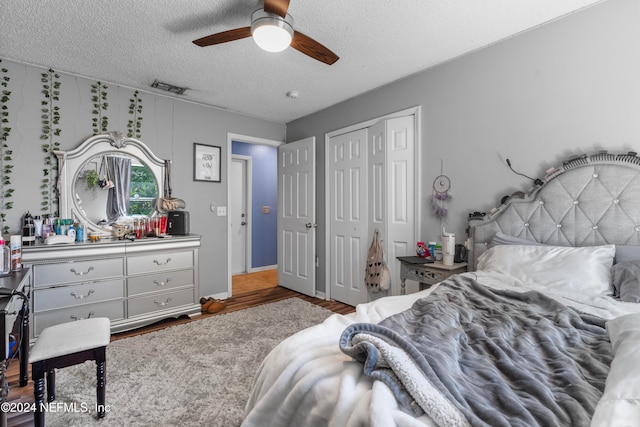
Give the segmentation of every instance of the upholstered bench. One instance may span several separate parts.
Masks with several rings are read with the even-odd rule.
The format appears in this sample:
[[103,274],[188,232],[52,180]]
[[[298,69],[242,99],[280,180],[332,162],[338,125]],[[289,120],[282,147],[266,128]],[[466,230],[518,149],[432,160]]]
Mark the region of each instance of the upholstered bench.
[[36,427],[44,426],[45,414],[43,407],[45,373],[47,385],[47,402],[55,401],[55,369],[62,368],[82,363],[88,360],[95,360],[97,367],[97,412],[99,419],[105,416],[105,387],[106,347],[110,341],[110,320],[106,318],[90,318],[48,327],[43,330],[31,350],[29,358],[32,368],[32,376],[34,383],[35,412],[34,419]]

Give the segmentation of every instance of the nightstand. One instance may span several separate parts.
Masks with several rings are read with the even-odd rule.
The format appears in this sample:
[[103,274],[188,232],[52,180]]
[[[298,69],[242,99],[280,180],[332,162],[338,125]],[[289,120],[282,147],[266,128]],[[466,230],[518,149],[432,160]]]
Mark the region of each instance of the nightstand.
[[449,277],[454,274],[462,273],[467,271],[467,263],[455,263],[452,265],[444,265],[440,260],[432,263],[419,264],[411,263],[399,259],[401,263],[400,275],[401,283],[401,294],[404,295],[406,293],[405,284],[406,279],[414,280],[419,282],[420,290],[424,290],[437,283]]

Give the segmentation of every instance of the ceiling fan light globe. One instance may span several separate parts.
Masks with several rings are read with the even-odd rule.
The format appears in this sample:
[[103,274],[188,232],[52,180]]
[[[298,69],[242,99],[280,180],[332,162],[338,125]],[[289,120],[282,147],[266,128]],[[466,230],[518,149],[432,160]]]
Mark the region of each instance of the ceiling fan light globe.
[[256,44],[264,50],[270,52],[280,52],[286,49],[290,45],[292,38],[289,33],[281,28],[269,25],[265,25],[256,29],[253,34],[253,37]]
[[251,32],[254,40],[259,47],[266,51],[273,52],[280,52],[286,49],[291,43],[293,36],[293,19],[288,13],[285,19],[277,15],[269,13],[259,8],[252,16]]

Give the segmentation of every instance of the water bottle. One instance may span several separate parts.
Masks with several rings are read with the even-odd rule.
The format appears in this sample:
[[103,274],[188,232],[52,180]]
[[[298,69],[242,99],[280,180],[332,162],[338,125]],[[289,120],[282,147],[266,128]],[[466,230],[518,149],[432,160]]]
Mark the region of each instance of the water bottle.
[[454,265],[455,243],[455,234],[451,233],[443,232],[442,241],[443,263],[445,265]]
[[431,256],[435,261],[436,258],[436,251],[435,251],[437,242],[433,241],[429,241],[428,244],[428,249]]
[[79,242],[84,242],[85,240],[85,228],[83,224],[78,224],[78,227],[76,231],[76,241]]

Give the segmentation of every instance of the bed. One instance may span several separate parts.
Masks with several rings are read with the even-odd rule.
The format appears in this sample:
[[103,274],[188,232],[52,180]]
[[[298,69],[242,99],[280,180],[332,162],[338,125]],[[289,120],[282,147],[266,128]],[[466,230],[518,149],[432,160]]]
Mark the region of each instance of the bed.
[[470,220],[469,261],[475,270],[454,276],[423,291],[408,295],[385,297],[357,307],[354,315],[333,315],[321,324],[300,332],[279,344],[261,363],[247,404],[243,426],[379,426],[562,425],[625,426],[640,425],[640,367],[636,355],[640,347],[640,160],[635,153],[617,154],[599,153],[574,157],[551,169],[530,190],[513,194],[485,216]]

